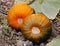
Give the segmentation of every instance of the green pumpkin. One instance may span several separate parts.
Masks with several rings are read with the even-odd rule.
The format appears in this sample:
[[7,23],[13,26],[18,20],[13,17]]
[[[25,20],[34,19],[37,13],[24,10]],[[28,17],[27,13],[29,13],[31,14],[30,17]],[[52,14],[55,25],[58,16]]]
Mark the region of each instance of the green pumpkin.
[[22,29],[22,32],[25,37],[26,38],[34,42],[41,42],[46,40],[50,35],[52,30],[51,29],[51,23],[49,19],[43,14],[33,14],[29,16],[28,16],[25,18],[21,29]]

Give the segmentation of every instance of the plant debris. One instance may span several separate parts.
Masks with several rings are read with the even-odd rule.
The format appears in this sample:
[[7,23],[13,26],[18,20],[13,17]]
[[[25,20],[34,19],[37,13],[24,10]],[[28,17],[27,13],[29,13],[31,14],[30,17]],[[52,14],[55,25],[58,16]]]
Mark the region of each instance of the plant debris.
[[7,14],[9,8],[14,4],[14,0],[0,0],[0,12],[6,14]]

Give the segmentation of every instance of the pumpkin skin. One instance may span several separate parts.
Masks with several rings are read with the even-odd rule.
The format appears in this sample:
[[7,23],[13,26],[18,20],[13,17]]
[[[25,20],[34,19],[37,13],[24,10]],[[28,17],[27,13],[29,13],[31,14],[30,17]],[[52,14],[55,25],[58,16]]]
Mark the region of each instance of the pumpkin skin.
[[[9,24],[13,27],[17,29],[20,29],[22,25],[22,23],[25,17],[32,14],[34,11],[33,10],[29,5],[25,4],[17,4],[13,6],[12,6],[9,11],[8,14],[7,19]],[[20,22],[18,22],[18,19],[20,19]]]
[[[50,36],[51,32],[51,23],[49,19],[43,14],[33,14],[31,15],[26,17],[24,20],[21,30],[23,34],[25,37],[26,38],[32,41],[38,43],[36,42],[40,42],[44,41]],[[33,27],[37,27],[39,29],[40,32],[38,34],[37,30],[38,32],[38,30],[34,29],[36,32],[35,31],[35,35],[32,31]],[[37,34],[36,33],[37,32]]]

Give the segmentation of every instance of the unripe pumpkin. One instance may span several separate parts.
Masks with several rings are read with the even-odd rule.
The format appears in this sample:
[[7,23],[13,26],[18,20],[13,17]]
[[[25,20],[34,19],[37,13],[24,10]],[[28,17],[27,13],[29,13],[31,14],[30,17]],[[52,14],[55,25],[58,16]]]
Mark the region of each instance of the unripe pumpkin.
[[8,13],[7,19],[9,24],[13,27],[17,29],[21,28],[23,21],[23,20],[26,16],[31,15],[34,11],[33,10],[29,5],[25,4],[15,4],[17,5],[13,5],[10,9]]
[[29,16],[28,16],[25,18],[21,29],[23,34],[25,37],[26,38],[34,42],[39,42],[37,41],[41,42],[47,39],[51,33],[51,23],[49,19],[43,14],[33,14]]

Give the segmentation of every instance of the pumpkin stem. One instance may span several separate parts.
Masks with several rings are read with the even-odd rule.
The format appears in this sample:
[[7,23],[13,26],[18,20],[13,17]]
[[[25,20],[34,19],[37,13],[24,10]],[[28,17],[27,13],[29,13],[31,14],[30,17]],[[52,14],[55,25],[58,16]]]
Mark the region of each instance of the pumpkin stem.
[[32,27],[32,33],[35,34],[39,34],[40,33],[40,29],[37,27]]
[[17,22],[22,24],[23,23],[23,19],[21,18],[20,18],[17,20],[19,21]]

